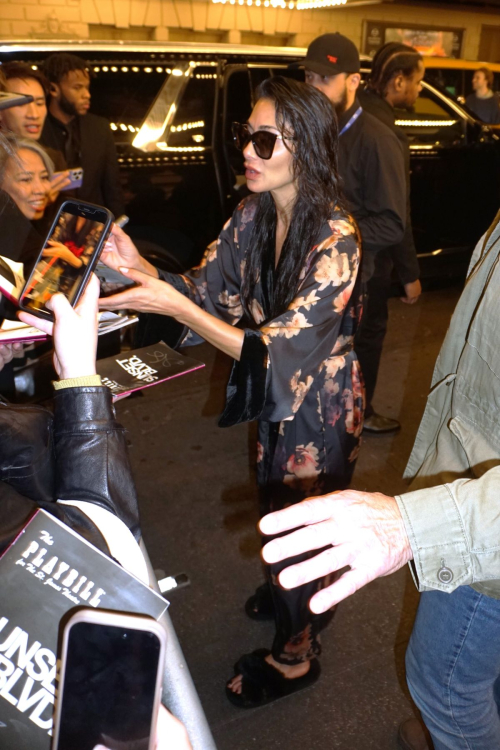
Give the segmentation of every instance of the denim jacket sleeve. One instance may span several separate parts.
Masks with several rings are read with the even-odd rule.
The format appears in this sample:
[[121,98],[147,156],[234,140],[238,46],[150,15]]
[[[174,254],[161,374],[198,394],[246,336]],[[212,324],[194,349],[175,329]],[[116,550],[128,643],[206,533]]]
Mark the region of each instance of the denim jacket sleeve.
[[[488,581],[498,581],[500,577],[500,518],[499,513],[500,465],[491,469],[477,479],[459,479],[444,485],[421,489],[398,496],[396,500],[401,511],[413,553],[412,573],[419,591],[435,589],[450,593],[460,585],[472,585],[481,583],[481,592],[488,594]],[[497,598],[499,585],[495,585],[490,593]]]

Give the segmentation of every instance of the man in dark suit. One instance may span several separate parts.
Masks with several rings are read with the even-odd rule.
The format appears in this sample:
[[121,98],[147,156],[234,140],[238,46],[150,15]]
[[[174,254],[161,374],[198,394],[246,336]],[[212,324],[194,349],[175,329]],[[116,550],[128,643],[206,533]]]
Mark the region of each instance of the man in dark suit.
[[77,198],[108,207],[116,217],[123,213],[124,207],[115,147],[108,120],[88,113],[90,106],[90,77],[87,63],[80,57],[65,53],[55,53],[47,58],[42,67],[44,74],[48,78],[50,87],[49,92],[48,113],[42,132],[41,142],[46,146],[62,152],[69,168],[83,168],[83,185],[76,192]]

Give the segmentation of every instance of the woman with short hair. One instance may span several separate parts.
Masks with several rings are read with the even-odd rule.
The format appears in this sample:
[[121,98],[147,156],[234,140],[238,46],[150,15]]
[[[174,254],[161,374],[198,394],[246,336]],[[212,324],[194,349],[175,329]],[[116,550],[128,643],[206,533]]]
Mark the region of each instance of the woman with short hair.
[[5,133],[2,140],[2,146],[0,150],[0,188],[10,195],[24,216],[30,220],[35,220],[41,218],[48,203],[48,194],[51,188],[51,182],[53,171],[53,163],[43,147],[37,142],[31,139],[17,137],[11,133]]

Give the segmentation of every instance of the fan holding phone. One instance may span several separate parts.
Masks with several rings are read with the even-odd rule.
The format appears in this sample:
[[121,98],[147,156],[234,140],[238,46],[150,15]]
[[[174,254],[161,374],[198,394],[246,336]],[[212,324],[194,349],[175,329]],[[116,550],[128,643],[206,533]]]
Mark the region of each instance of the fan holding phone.
[[19,301],[20,308],[43,318],[52,319],[52,314],[45,304],[54,294],[61,291],[73,306],[79,299],[96,264],[111,227],[113,216],[107,209],[79,201],[66,201],[62,205],[51,228],[47,239],[31,274],[27,281]]
[[152,618],[85,608],[71,617],[64,630],[58,700],[55,712],[53,750],[168,750],[191,750],[184,726],[163,708],[156,721],[160,704],[161,681],[165,656],[166,638],[164,628]]
[[[25,312],[19,314],[24,323],[35,325],[54,337],[54,365],[60,380],[56,390],[53,431],[59,436],[54,442],[55,458],[55,484],[58,497],[88,497],[123,521],[137,538],[139,534],[137,503],[123,430],[114,418],[109,390],[101,386],[95,368],[99,284],[93,276],[74,310],[60,293],[46,303],[56,322],[37,318]],[[86,714],[85,721],[94,733],[89,741],[88,750],[100,745],[113,750],[166,750],[168,741],[168,750],[190,750],[190,744],[183,726],[161,707],[157,721],[165,637],[155,621],[143,617],[105,613],[102,609],[79,612],[80,634],[76,629],[76,618],[68,623],[61,674],[59,707],[56,721],[64,726],[69,716],[65,705],[66,687],[76,686],[83,705],[85,692],[90,686],[83,679],[82,669],[87,669],[86,648],[93,650],[93,665],[111,676],[120,645],[113,637],[118,632],[122,645],[127,640],[126,696],[119,692],[123,687],[119,679],[99,689],[106,695],[112,718],[126,710],[128,726],[120,726],[121,735],[119,741],[107,718],[106,733],[91,724],[95,718]],[[15,457],[24,447],[3,442],[0,446],[0,554],[24,526],[28,515],[38,507],[49,510],[75,530],[84,532],[87,539],[103,550],[102,537],[90,529],[88,516],[57,502],[47,502],[42,487],[44,478],[36,467],[46,464],[41,460],[33,468],[33,487],[29,488],[29,497],[23,497],[12,479],[4,481],[5,471],[10,478]],[[54,746],[58,750],[76,750],[76,743],[65,744],[62,734]],[[32,452],[37,453],[36,437],[33,429],[29,437]],[[5,420],[12,420],[11,407],[3,406]],[[83,667],[75,657],[84,654]],[[138,736],[145,740],[141,746],[136,743]],[[87,461],[76,461],[83,453]],[[70,721],[72,712],[70,699],[68,707]],[[97,643],[104,634],[104,643]],[[147,724],[146,735],[141,734]],[[28,492],[24,483],[23,494]]]

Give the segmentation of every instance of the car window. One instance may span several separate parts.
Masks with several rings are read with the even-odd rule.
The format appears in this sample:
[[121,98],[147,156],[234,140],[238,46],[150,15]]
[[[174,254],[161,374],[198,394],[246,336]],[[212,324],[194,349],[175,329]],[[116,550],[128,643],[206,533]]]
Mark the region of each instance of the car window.
[[212,66],[196,66],[178,103],[176,112],[170,129],[170,133],[166,134],[162,140],[168,141],[168,146],[181,148],[190,147],[210,146],[212,137],[213,111],[215,96],[215,88],[217,76],[216,68]]
[[[172,78],[177,70],[175,61],[171,61],[168,65],[93,66],[94,77],[91,84],[92,110],[108,119],[118,146],[131,145],[142,126],[150,108],[167,81]],[[210,145],[213,116],[213,108],[216,73],[216,68],[210,64],[193,67],[186,86],[175,104],[176,111],[170,127],[158,140],[160,143],[168,140],[168,145],[179,148],[195,147],[201,144]]]
[[91,83],[92,111],[109,120],[117,144],[131,143],[136,134],[139,130],[150,107],[169,73],[165,66],[135,65],[96,65],[92,66],[93,76]]
[[[213,64],[189,65],[189,59],[170,58],[168,64],[154,65],[143,62],[115,67],[120,69],[113,71],[110,64],[105,71],[98,64],[91,84],[92,111],[108,119],[115,138],[126,203],[126,212],[130,218],[128,229],[142,252],[162,266],[162,250],[175,257],[184,269],[198,262],[205,246],[218,235],[223,219],[211,148],[217,67]],[[151,119],[152,104],[162,100],[159,116]],[[132,146],[139,133],[143,138],[142,149]],[[165,115],[169,114],[167,127],[163,130]],[[182,76],[182,86],[174,86],[176,78],[180,81]],[[149,126],[153,137],[148,137]]]
[[451,69],[430,68],[426,69],[425,78],[432,83],[435,83],[454,96],[463,96],[464,88],[464,75],[467,76],[468,72],[460,69]]
[[238,68],[233,71],[229,70],[226,80],[225,93],[225,101],[224,142],[226,154],[232,173],[231,182],[244,173],[243,160],[243,154],[235,147],[232,131],[232,122],[238,122],[245,123],[250,115],[252,107],[252,95],[251,82],[248,68]]
[[423,88],[411,111],[403,110],[396,110],[396,124],[403,129],[410,141],[410,148],[414,149],[456,145],[464,139],[464,121],[454,109],[424,84]]

